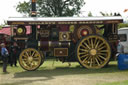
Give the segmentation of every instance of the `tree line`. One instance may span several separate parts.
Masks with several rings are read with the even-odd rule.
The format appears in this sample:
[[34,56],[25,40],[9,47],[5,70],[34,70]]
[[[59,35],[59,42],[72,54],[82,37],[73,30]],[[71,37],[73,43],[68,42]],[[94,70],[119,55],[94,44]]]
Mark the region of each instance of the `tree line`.
[[[37,16],[40,17],[68,17],[79,16],[82,12],[80,11],[82,7],[86,4],[84,0],[37,0],[36,4]],[[16,7],[16,11],[26,16],[31,16],[31,0],[30,0],[27,2],[28,1],[21,2],[20,1]],[[107,13],[101,12],[99,13],[103,16],[120,16],[120,13]],[[122,27],[128,27],[128,24],[124,23],[126,24],[122,23],[124,24],[119,24],[119,28]],[[88,14],[88,17],[92,17],[93,15],[90,11]],[[0,28],[3,28],[1,27],[7,24],[6,21],[4,25],[0,25]]]

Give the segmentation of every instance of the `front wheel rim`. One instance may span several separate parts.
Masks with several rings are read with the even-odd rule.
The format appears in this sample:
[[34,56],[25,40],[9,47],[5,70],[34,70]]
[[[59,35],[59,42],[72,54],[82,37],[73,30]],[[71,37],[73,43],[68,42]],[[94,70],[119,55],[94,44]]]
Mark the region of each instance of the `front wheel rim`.
[[24,50],[23,50],[20,55],[19,60],[19,62],[22,68],[26,69],[24,70],[30,70],[28,71],[35,70],[40,66],[42,58],[40,54],[36,49],[32,48],[28,48]]

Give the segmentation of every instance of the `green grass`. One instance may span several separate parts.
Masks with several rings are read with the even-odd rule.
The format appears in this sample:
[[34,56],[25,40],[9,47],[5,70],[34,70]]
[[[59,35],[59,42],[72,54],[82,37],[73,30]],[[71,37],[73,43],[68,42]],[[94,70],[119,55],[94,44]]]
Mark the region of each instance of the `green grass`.
[[120,82],[118,82],[107,83],[101,84],[96,84],[99,85],[128,85],[128,80]]
[[[117,66],[117,62],[110,62],[108,66],[109,67],[107,67],[100,69],[87,69],[80,66],[79,63],[75,62],[76,63],[71,63],[71,65],[69,68],[68,63],[64,63],[58,62],[51,60],[47,60],[49,61],[45,61],[36,71],[27,71],[23,70],[18,64],[18,67],[12,67],[8,66],[7,71],[8,69],[9,74],[4,74],[0,71],[0,76],[4,76],[3,79],[2,83],[0,85],[38,85],[57,85],[55,84],[62,85],[67,85],[67,81],[69,85],[76,85],[78,83],[80,85],[108,85],[109,83],[110,82],[118,83],[118,80],[121,83],[126,83],[128,82],[123,80],[128,80],[128,70],[124,70],[124,71],[119,70]],[[2,70],[2,66],[0,66],[0,69],[1,71]],[[75,84],[72,84],[73,82]],[[111,84],[115,85],[113,83]],[[54,66],[53,64],[54,62]],[[70,83],[71,81],[72,83]],[[106,84],[107,82],[108,84]],[[119,83],[118,85],[120,85]],[[124,84],[120,84],[122,85]],[[123,79],[124,78],[126,79]]]

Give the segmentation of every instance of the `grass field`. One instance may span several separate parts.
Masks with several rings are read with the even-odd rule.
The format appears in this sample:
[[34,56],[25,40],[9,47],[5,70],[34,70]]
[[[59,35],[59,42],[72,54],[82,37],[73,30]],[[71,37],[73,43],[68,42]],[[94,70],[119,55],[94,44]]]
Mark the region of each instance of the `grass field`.
[[107,83],[101,84],[99,85],[128,85],[128,80],[124,81],[118,82]]
[[72,63],[72,64],[69,68],[68,63],[54,62],[54,65],[52,65],[53,63],[53,61],[48,60],[50,61],[45,61],[43,65],[37,70],[35,71],[27,71],[23,70],[20,66],[16,67],[10,67],[9,65],[7,71],[8,69],[9,74],[6,74],[2,73],[2,66],[0,66],[0,85],[127,85],[128,81],[128,70],[123,70],[125,71],[118,70],[117,63],[118,62],[110,62],[108,67],[100,69],[87,69],[83,68],[77,63]]

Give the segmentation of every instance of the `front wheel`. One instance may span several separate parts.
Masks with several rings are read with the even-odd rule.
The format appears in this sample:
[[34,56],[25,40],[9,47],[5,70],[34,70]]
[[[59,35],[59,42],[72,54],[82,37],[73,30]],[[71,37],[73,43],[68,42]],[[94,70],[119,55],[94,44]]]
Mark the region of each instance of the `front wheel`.
[[92,69],[96,69],[104,67],[109,61],[111,55],[111,51],[109,43],[102,37],[98,35],[90,35],[88,36],[87,36],[81,39],[78,43],[76,49],[76,55],[79,62],[82,66],[90,69],[90,68]]
[[19,62],[22,68],[29,71],[36,70],[38,67],[39,69],[40,64],[41,66],[42,61],[42,57],[40,53],[40,52],[33,48],[26,48],[28,49],[24,49],[21,53],[19,57]]

